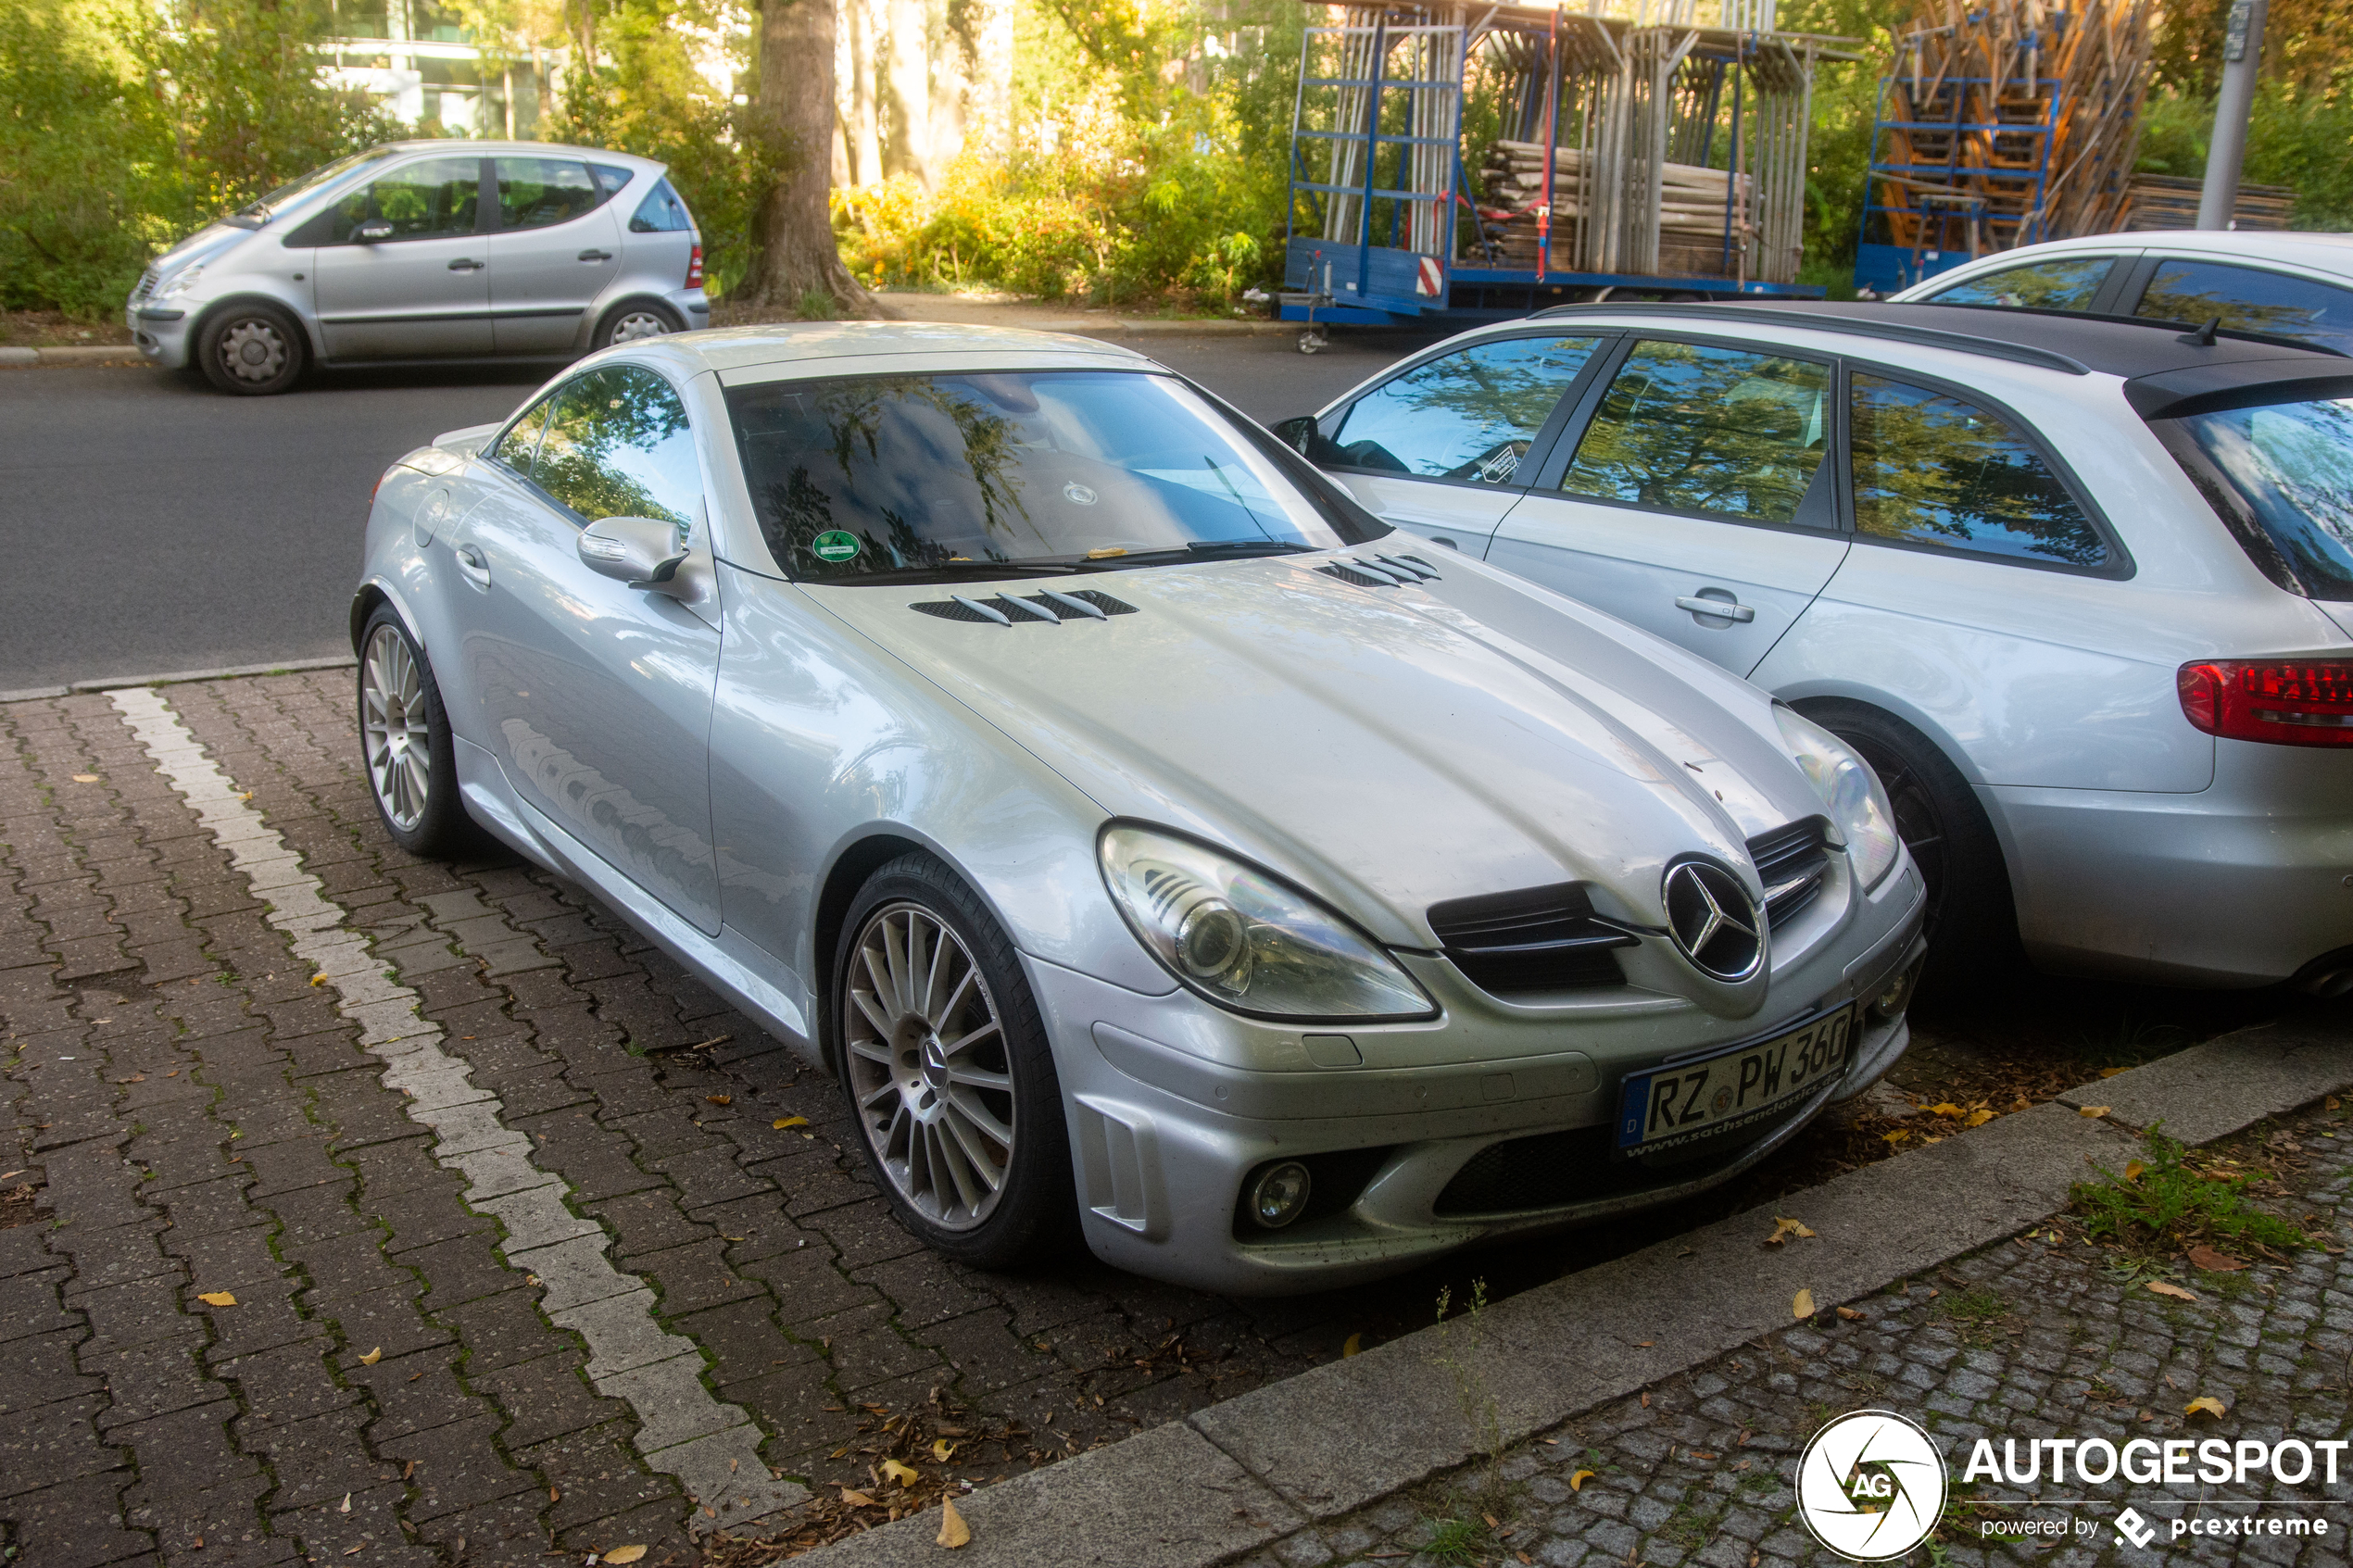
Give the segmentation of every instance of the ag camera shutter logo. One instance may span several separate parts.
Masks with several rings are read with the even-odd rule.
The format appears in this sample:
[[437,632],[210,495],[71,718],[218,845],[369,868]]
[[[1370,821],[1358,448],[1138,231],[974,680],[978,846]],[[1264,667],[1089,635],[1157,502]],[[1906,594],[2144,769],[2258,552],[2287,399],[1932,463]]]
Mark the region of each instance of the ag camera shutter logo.
[[1834,1419],[1817,1432],[1800,1457],[1795,1484],[1799,1515],[1810,1533],[1828,1549],[1856,1562],[1877,1562],[1900,1558],[1926,1538],[1939,1523],[1946,1499],[1947,1478],[1943,1458],[1924,1430],[1901,1414],[1868,1409]]

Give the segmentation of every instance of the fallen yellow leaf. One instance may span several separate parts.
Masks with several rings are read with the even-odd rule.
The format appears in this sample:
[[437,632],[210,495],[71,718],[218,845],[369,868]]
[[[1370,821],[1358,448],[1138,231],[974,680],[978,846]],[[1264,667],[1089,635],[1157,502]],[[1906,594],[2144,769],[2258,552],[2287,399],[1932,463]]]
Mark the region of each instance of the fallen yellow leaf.
[[229,1291],[200,1293],[198,1299],[206,1304],[215,1307],[230,1307],[237,1304],[236,1298]]
[[1982,1125],[1994,1118],[1995,1113],[1989,1109],[1982,1108],[1971,1112],[1965,1120],[1965,1126],[1972,1128]]
[[963,1547],[971,1541],[971,1531],[955,1508],[952,1499],[943,1497],[941,1507],[941,1525],[935,1543],[943,1548],[952,1549]]
[[2124,1067],[2110,1067],[2100,1070],[2099,1076],[2103,1080],[2116,1076],[2129,1070]]
[[1573,1473],[1569,1480],[1569,1484],[1573,1492],[1581,1491],[1581,1486],[1584,1481],[1593,1476],[1596,1473],[1590,1469],[1581,1469]]
[[2228,1412],[2219,1399],[2209,1396],[2201,1396],[2195,1399],[2185,1406],[2185,1414],[2192,1415],[2203,1412],[2219,1419]]
[[1771,1246],[1781,1245],[1791,1236],[1812,1238],[1817,1234],[1801,1222],[1792,1218],[1775,1216],[1775,1230],[1766,1240],[1765,1245]]
[[648,1551],[647,1546],[640,1544],[632,1544],[612,1549],[605,1553],[600,1560],[603,1563],[615,1565],[634,1563],[643,1559]]
[[706,1097],[708,1102],[719,1106],[726,1106],[732,1104],[732,1095],[712,1094]]
[[1943,1102],[1928,1108],[1931,1113],[1957,1119],[1964,1114],[1961,1107],[1948,1102]]
[[1793,1298],[1792,1311],[1794,1318],[1802,1320],[1812,1317],[1816,1310],[1810,1289],[1801,1288]]
[[873,1507],[877,1505],[873,1498],[865,1493],[843,1486],[841,1489],[841,1501],[858,1507]]
[[1358,1333],[1350,1335],[1344,1342],[1342,1348],[1343,1359],[1360,1354],[1362,1335]]
[[2165,1281],[2153,1280],[2146,1282],[2146,1287],[2150,1292],[2174,1298],[2194,1302],[2199,1299],[2194,1292]]
[[950,1459],[955,1450],[956,1445],[945,1437],[935,1440],[932,1446],[932,1451],[937,1461],[944,1463]]
[[383,1352],[380,1346],[358,1358],[361,1365],[375,1365],[382,1358]]
[[347,1491],[338,1509],[339,1512],[347,1513],[351,1512],[352,1493]]
[[2190,1247],[2186,1253],[2187,1260],[2200,1269],[2208,1272],[2227,1273],[2242,1271],[2248,1267],[2247,1262],[2201,1243]]
[[100,775],[93,773],[76,773],[71,776],[73,781],[77,783],[92,783],[100,782]]
[[1892,1145],[1897,1144],[1908,1138],[1910,1135],[1907,1129],[1897,1129],[1881,1135],[1882,1139]]
[[2084,1106],[2079,1108],[2079,1115],[2090,1119],[2100,1119],[2108,1115],[2111,1108],[2108,1106]]
[[1841,1306],[1836,1309],[1836,1314],[1840,1319],[1847,1321],[1859,1321],[1866,1315],[1859,1310],[1845,1306]]
[[882,1461],[881,1470],[886,1477],[897,1480],[903,1487],[911,1486],[920,1479],[919,1473],[912,1467],[895,1460],[887,1459]]
[[772,1124],[773,1130],[782,1130],[808,1124],[806,1117],[790,1116],[774,1120]]
[[322,972],[314,975],[308,983],[312,986],[318,986],[325,985],[329,977]]
[[2126,1181],[2137,1181],[2145,1170],[2145,1164],[2136,1159],[2127,1162],[2123,1174]]

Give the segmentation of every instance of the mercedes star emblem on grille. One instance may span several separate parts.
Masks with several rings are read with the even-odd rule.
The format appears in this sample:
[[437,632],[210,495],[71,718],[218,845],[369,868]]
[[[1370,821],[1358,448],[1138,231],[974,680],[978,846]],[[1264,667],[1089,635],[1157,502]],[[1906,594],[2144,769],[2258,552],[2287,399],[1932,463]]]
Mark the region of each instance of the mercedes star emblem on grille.
[[1749,895],[1731,872],[1710,862],[1693,859],[1678,862],[1665,873],[1665,902],[1669,926],[1679,947],[1698,969],[1714,978],[1730,982],[1743,981],[1755,974],[1764,960],[1763,923]]

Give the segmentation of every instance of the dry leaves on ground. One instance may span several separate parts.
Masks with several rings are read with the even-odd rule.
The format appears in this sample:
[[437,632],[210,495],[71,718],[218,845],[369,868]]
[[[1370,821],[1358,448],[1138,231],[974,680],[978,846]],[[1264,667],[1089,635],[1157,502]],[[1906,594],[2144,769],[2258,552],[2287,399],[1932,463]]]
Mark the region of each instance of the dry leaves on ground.
[[2227,1273],[2244,1270],[2250,1266],[2244,1261],[2222,1252],[2200,1242],[2189,1248],[2185,1255],[2188,1261],[2196,1267],[2207,1272]]
[[642,1544],[631,1544],[614,1548],[605,1552],[598,1561],[604,1564],[621,1565],[637,1562],[646,1556],[648,1548]]
[[382,1360],[383,1352],[380,1346],[359,1357],[359,1364],[368,1365],[373,1365]]
[[2226,1409],[2219,1399],[2210,1396],[2201,1396],[2190,1401],[2185,1407],[2185,1414],[2194,1416],[2202,1412],[2218,1419],[2227,1414]]
[[220,1291],[217,1292],[199,1293],[198,1299],[208,1305],[218,1308],[224,1308],[237,1305],[237,1300],[233,1292]]
[[2166,1281],[2153,1280],[2145,1282],[2145,1288],[2155,1294],[2185,1301],[2195,1302],[2200,1299],[2194,1292]]
[[962,1548],[971,1540],[971,1531],[955,1507],[952,1499],[943,1498],[941,1502],[942,1523],[935,1543],[941,1547],[951,1549]]
[[1593,1476],[1596,1473],[1590,1469],[1580,1469],[1574,1472],[1568,1480],[1572,1492],[1580,1492],[1583,1483]]
[[1764,1245],[1770,1246],[1783,1245],[1792,1236],[1809,1238],[1815,1237],[1816,1233],[1803,1223],[1793,1218],[1775,1216],[1775,1230],[1766,1239]]
[[1803,1320],[1813,1316],[1816,1310],[1812,1294],[1809,1288],[1802,1288],[1794,1294],[1792,1305],[1793,1318]]
[[808,1125],[808,1118],[796,1115],[775,1119],[772,1123],[772,1130],[786,1130],[790,1128]]

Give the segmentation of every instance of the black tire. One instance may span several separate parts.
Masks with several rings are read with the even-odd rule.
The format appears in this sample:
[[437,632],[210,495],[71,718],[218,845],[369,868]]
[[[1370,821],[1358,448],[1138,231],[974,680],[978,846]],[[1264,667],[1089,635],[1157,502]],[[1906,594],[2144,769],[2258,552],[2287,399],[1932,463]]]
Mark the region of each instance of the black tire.
[[196,337],[195,362],[212,387],[236,395],[273,395],[292,390],[301,380],[309,363],[308,343],[299,324],[284,309],[263,302],[233,304],[215,312],[204,321]]
[[1930,942],[1919,993],[1931,998],[1951,998],[1987,975],[2015,969],[2022,962],[2011,885],[1999,843],[1973,790],[1942,750],[1914,727],[1882,711],[1860,704],[1831,701],[1803,705],[1805,713],[1853,746],[1878,773],[1894,811],[1896,828],[1920,870],[1928,894],[1923,931]]
[[[449,859],[484,849],[485,838],[463,808],[455,770],[452,734],[430,664],[390,607],[383,604],[369,618],[360,638],[357,696],[363,766],[381,822],[400,849],[422,859]],[[405,657],[414,684],[406,681],[398,665]]]
[[[902,1225],[955,1261],[984,1269],[1012,1268],[1068,1246],[1077,1236],[1076,1198],[1065,1115],[1050,1043],[1012,943],[970,887],[937,858],[917,852],[877,869],[852,900],[837,943],[831,987],[828,1045],[869,1170]],[[994,1016],[994,1034],[975,1024],[971,1003],[901,1008],[873,977],[863,948],[875,933],[906,932],[911,916],[953,935],[961,953],[937,946],[942,962],[925,971],[943,993],[975,994]],[[987,1185],[984,1165],[992,1150],[1002,1154],[997,1185],[983,1203],[965,1204],[957,1194]],[[954,1080],[950,1056],[968,1073],[1007,1079],[1005,1093]],[[984,1042],[960,1049],[943,1024]],[[1010,1132],[1009,1150],[984,1128],[992,1123]],[[959,961],[968,965],[975,985],[955,978]],[[950,1114],[963,1117],[960,1140]]]
[[595,329],[590,346],[593,351],[638,337],[664,335],[686,330],[685,323],[669,307],[653,300],[625,300],[610,308]]

